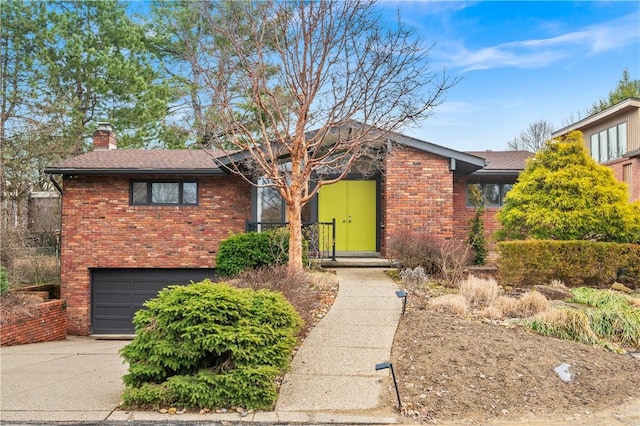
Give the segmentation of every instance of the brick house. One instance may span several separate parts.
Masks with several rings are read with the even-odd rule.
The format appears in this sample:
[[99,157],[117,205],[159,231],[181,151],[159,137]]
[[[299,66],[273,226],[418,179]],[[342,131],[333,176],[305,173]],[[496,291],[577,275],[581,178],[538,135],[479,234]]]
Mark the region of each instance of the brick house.
[[628,184],[630,201],[640,200],[640,98],[628,98],[617,104],[554,132],[551,138],[557,138],[565,135],[572,131],[581,131],[587,148],[595,161],[611,168],[617,180]]
[[[256,188],[238,176],[225,172],[221,153],[198,150],[119,150],[111,126],[101,125],[94,135],[94,151],[53,164],[44,171],[49,174],[62,176],[61,277],[61,297],[67,301],[68,334],[132,334],[131,318],[143,303],[168,284],[181,284],[214,276],[216,252],[220,241],[233,232],[244,232],[248,222],[285,222],[286,209],[276,192],[268,188]],[[323,222],[335,220],[336,248],[339,255],[385,255],[392,236],[410,230],[431,234],[437,238],[466,240],[468,221],[474,213],[467,200],[467,186],[472,183],[483,184],[489,208],[485,221],[489,230],[495,229],[495,213],[531,154],[527,152],[463,152],[393,133],[386,142],[387,148],[380,171],[364,176],[354,172],[341,182],[323,187],[303,212],[305,222]]]

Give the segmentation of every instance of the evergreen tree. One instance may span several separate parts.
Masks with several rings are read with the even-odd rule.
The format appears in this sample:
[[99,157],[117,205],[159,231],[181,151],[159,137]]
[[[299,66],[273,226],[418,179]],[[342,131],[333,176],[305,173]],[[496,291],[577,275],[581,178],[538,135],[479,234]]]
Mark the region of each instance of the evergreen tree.
[[86,138],[91,134],[97,121],[110,121],[118,130],[120,147],[147,147],[157,142],[157,123],[166,116],[169,94],[167,84],[160,80],[161,75],[153,66],[154,57],[147,47],[143,27],[131,21],[127,15],[124,3],[111,0],[96,2],[80,2],[62,1],[50,3],[50,29],[52,40],[45,52],[47,65],[47,85],[53,99],[64,109],[65,124],[60,136],[68,142],[71,154],[83,153]]
[[640,242],[640,203],[629,203],[625,184],[616,181],[611,169],[596,163],[587,153],[581,132],[573,131],[563,138],[551,141],[528,162],[518,181],[507,195],[504,206],[497,216],[503,227],[497,236],[502,239],[527,239],[586,240],[624,242]]
[[626,99],[633,97],[640,98],[640,80],[631,80],[629,71],[625,69],[615,89],[609,92],[608,96],[595,103],[588,112],[588,116],[604,110]]
[[469,244],[474,251],[474,255],[473,264],[478,265],[482,265],[485,263],[487,252],[484,222],[482,218],[485,212],[482,190],[480,184],[476,184],[469,187],[469,196],[471,204],[475,207],[475,213],[469,224]]

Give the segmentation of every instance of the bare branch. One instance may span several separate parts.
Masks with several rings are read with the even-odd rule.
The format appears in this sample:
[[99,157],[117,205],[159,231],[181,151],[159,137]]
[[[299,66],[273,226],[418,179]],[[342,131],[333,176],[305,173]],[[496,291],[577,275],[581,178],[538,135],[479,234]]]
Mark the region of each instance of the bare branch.
[[298,0],[249,3],[219,2],[213,9],[202,7],[200,12],[209,27],[205,32],[212,35],[205,42],[216,44],[206,59],[194,57],[193,69],[198,69],[211,99],[211,106],[217,116],[206,123],[211,145],[231,155],[241,151],[246,153],[247,160],[230,162],[232,170],[254,184],[266,185],[277,189],[287,204],[292,228],[299,225],[300,208],[313,197],[321,186],[340,180],[357,166],[362,174],[371,173],[362,164],[376,164],[385,148],[388,135],[404,126],[415,124],[427,118],[441,101],[444,93],[459,81],[445,73],[433,71],[428,64],[430,48],[419,40],[412,29],[399,22],[391,24],[384,22],[372,2],[333,0],[311,2]]

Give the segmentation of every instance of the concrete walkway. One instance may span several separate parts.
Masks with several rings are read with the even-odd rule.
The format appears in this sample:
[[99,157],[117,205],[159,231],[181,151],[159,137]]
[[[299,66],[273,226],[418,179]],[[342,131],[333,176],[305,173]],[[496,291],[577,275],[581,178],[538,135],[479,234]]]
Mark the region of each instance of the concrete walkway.
[[383,387],[381,379],[389,375],[388,371],[375,372],[375,364],[389,360],[391,349],[401,310],[401,301],[395,296],[396,284],[380,269],[338,269],[339,291],[334,304],[328,313],[312,331],[293,360],[291,372],[285,376],[275,411],[371,410],[377,408]]
[[124,411],[117,409],[124,386],[121,379],[127,369],[117,352],[127,341],[100,341],[89,338],[71,337],[65,341],[1,348],[0,353],[0,423],[5,424],[28,422],[126,422],[180,421],[223,423],[237,422],[278,423],[391,424],[399,421],[393,412],[380,406],[380,398],[388,391],[388,370],[374,371],[375,364],[389,360],[391,347],[401,311],[401,301],[395,296],[396,284],[380,269],[338,269],[340,288],[334,305],[307,338],[294,358],[291,370],[285,377],[275,411],[250,413],[205,414],[189,413],[174,415],[145,411]]

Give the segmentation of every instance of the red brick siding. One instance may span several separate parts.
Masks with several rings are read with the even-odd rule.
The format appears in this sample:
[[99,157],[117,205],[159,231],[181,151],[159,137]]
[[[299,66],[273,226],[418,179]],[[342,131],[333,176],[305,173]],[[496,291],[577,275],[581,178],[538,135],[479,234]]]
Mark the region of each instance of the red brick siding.
[[34,312],[30,315],[22,315],[11,318],[2,318],[6,323],[2,324],[1,335],[1,346],[8,346],[62,340],[66,339],[67,320],[66,322],[65,302],[62,300],[54,300],[37,305]]
[[640,200],[640,157],[636,157],[632,158],[624,158],[611,162],[605,164],[612,169],[615,177],[618,181],[623,182],[623,167],[626,165],[631,165],[632,180],[631,189],[631,200],[636,201]]
[[386,156],[381,205],[383,226],[381,242],[381,252],[385,255],[389,240],[393,235],[410,229],[416,232],[425,233],[444,239],[452,238],[454,233],[453,226],[453,175],[450,171],[448,159],[413,149],[396,147]]
[[[250,218],[251,186],[236,176],[205,177],[193,178],[199,182],[199,206],[131,206],[129,198],[130,177],[98,176],[81,176],[77,178],[65,178],[62,215],[61,280],[61,297],[67,301],[68,333],[84,335],[90,333],[90,268],[210,268],[215,266],[215,257],[220,241],[228,236],[230,232],[244,232],[246,218]],[[136,179],[153,179],[153,176],[135,176]],[[155,178],[166,179],[172,177],[162,176]]]

